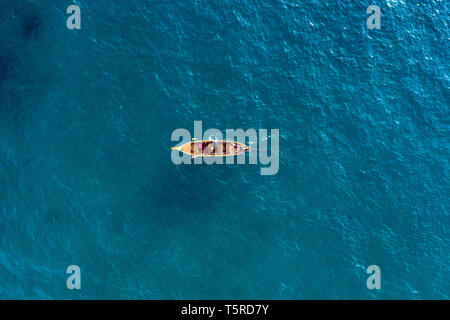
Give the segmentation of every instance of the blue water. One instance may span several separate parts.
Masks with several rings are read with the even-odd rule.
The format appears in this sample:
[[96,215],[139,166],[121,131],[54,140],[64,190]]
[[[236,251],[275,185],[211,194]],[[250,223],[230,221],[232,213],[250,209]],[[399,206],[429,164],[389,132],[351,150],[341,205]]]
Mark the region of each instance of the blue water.
[[[196,0],[164,1],[123,0],[73,1],[81,7],[82,30],[66,29],[66,9],[70,1],[1,0],[0,9],[0,298],[7,299],[344,299],[448,299],[450,294],[449,143],[450,125],[449,62],[449,1]],[[170,152],[172,131],[178,128],[193,130],[193,120],[203,120],[203,128],[280,129],[280,168],[277,175],[260,176],[260,165],[173,165]],[[81,266],[82,290],[66,289],[66,267],[73,264]],[[381,30],[368,30],[366,8],[375,3],[382,9]],[[366,268],[373,263],[381,268],[381,290],[368,290]]]

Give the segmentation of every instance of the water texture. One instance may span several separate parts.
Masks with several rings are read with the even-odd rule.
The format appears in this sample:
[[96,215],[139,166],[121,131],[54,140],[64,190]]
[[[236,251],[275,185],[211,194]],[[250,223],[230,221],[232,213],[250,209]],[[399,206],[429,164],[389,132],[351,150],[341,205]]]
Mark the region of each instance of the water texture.
[[[0,13],[0,299],[448,299],[450,291],[449,148],[450,121],[449,106],[449,1],[189,0],[156,1],[132,0],[73,1],[81,7],[82,30],[67,30],[66,9],[72,1],[1,0]],[[204,128],[280,129],[280,169],[276,176],[260,176],[260,165],[175,165],[171,162],[170,135],[177,128],[193,129],[193,120],[202,120]],[[81,266],[82,290],[66,289],[66,267],[73,264]],[[381,30],[368,30],[366,8],[374,3],[382,8]],[[381,268],[381,290],[368,290],[366,268],[373,263]]]

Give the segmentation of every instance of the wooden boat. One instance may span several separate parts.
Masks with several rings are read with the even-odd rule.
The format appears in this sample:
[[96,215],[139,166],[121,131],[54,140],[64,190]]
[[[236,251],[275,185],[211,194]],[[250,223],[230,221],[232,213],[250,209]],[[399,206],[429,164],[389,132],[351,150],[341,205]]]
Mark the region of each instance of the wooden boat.
[[177,150],[190,155],[194,157],[214,157],[233,156],[241,154],[250,151],[250,147],[249,147],[242,143],[233,141],[213,140],[200,140],[196,141],[192,141],[184,144],[178,147],[172,147],[171,150]]

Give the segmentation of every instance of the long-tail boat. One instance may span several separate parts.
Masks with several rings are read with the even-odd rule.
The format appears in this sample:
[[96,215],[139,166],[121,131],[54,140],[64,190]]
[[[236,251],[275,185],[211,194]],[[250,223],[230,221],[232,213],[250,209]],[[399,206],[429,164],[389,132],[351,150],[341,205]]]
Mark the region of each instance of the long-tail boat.
[[216,157],[233,156],[248,152],[252,149],[243,143],[233,141],[213,140],[200,140],[198,141],[194,141],[188,142],[180,146],[170,148],[173,150],[177,150],[190,155],[193,157]]

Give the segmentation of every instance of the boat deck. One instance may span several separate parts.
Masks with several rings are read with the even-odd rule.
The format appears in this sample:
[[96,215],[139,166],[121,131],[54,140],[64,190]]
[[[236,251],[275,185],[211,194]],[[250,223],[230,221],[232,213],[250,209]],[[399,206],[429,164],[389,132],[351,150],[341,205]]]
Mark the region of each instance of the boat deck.
[[221,141],[205,140],[200,141],[193,141],[182,146],[179,150],[194,156],[226,156],[237,155],[245,152],[250,151],[250,148],[242,143],[230,141]]

